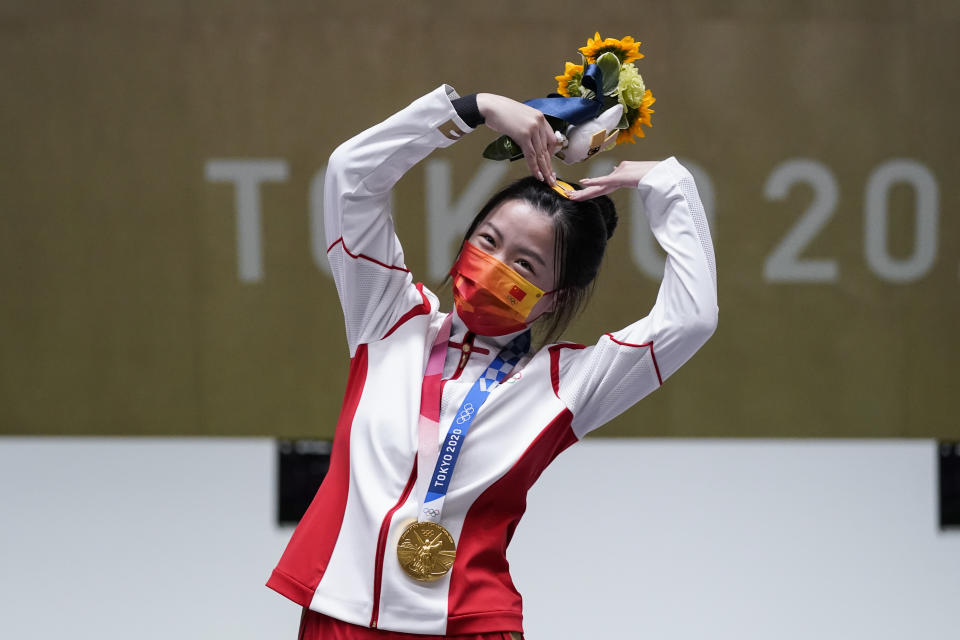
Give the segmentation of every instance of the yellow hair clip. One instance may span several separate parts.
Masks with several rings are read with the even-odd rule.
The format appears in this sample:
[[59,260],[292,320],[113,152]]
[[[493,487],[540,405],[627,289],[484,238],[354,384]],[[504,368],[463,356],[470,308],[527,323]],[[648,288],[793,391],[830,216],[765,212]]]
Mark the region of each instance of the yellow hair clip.
[[557,180],[555,185],[552,185],[552,189],[562,196],[569,199],[568,192],[572,192],[576,190],[569,184],[561,180]]

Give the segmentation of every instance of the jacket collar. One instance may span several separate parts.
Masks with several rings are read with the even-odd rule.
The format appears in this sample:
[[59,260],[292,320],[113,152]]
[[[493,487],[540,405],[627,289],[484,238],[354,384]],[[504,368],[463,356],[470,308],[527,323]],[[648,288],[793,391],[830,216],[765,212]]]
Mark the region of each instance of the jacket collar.
[[[484,336],[476,333],[473,344],[490,350],[494,356],[504,347],[517,336],[530,329],[524,329],[515,332],[499,336]],[[468,330],[465,324],[459,317],[454,306],[452,313],[451,341],[462,343]]]

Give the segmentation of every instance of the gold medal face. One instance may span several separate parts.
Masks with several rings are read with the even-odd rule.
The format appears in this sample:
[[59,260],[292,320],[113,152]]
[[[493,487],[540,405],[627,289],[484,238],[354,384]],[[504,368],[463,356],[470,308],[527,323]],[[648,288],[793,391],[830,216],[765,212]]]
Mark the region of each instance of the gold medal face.
[[441,525],[431,522],[413,522],[401,533],[398,544],[397,553],[400,565],[407,574],[418,581],[429,582],[443,577],[453,565],[456,554],[456,545],[450,533]]

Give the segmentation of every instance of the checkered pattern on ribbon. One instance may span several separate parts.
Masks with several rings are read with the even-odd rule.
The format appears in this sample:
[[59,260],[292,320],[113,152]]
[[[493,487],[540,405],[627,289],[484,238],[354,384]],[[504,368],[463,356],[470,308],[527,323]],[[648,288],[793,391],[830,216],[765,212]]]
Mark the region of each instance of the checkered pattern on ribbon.
[[478,381],[481,391],[488,393],[507,377],[516,365],[520,358],[528,352],[530,344],[530,332],[524,332],[507,345],[490,364]]
[[525,331],[524,333],[518,336],[506,346],[495,361],[500,360],[507,362],[513,362],[514,364],[530,350],[531,339],[529,331]]

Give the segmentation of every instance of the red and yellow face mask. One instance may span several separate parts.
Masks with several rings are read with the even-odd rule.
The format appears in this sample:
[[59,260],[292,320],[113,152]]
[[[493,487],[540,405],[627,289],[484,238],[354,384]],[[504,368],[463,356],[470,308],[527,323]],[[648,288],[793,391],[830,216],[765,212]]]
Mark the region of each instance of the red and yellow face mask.
[[505,335],[526,328],[532,310],[538,301],[551,292],[545,293],[505,264],[470,243],[466,242],[450,272],[453,279],[453,293],[455,305],[459,316],[473,333],[489,336]]

